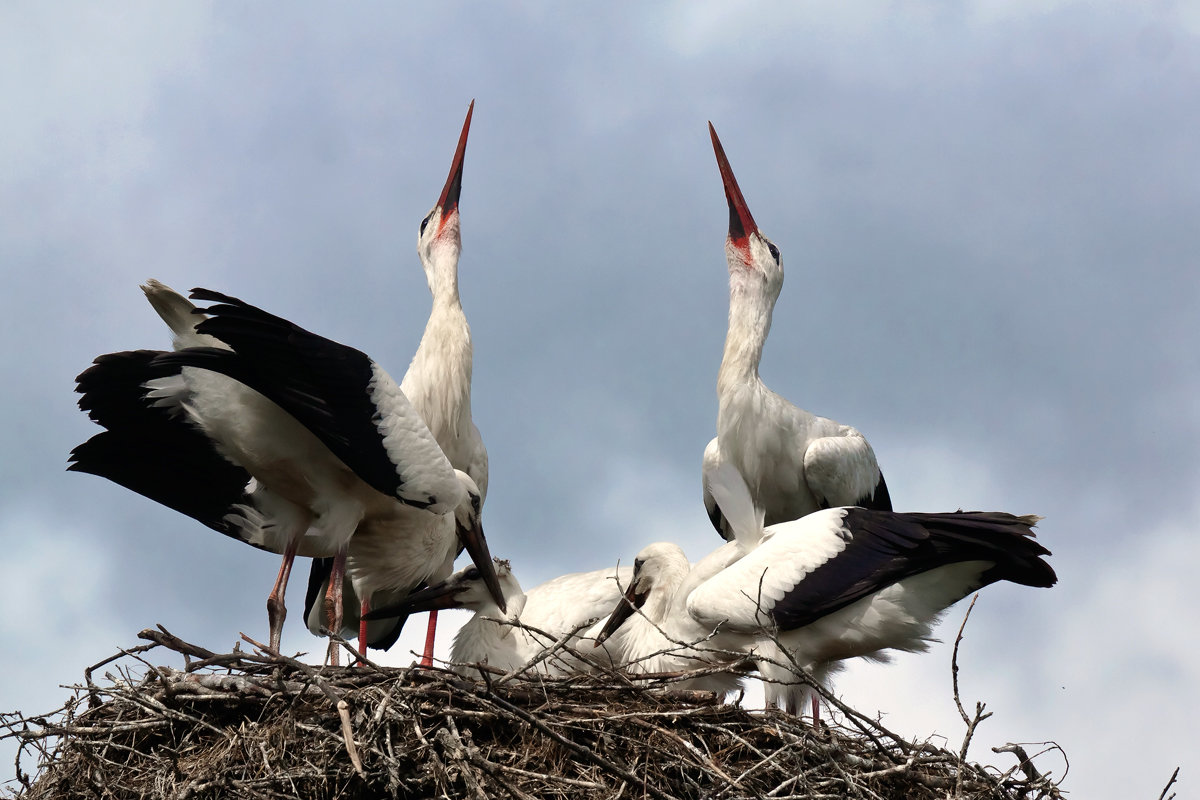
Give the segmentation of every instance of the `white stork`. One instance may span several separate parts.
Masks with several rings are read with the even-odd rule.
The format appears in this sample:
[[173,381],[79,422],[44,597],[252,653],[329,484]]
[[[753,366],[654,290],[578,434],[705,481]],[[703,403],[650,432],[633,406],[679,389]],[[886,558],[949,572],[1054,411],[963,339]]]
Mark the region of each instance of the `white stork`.
[[728,329],[717,384],[718,402],[717,437],[708,444],[703,457],[704,502],[713,524],[727,541],[731,535],[711,494],[710,475],[721,463],[733,463],[745,478],[756,504],[765,512],[768,525],[799,518],[818,509],[854,505],[891,511],[890,497],[873,450],[858,430],[803,410],[769,389],[759,376],[759,364],[784,275],[778,248],[759,231],[742,195],[712,123],[708,124],[729,207],[729,229],[725,248],[730,278],[730,295]]
[[741,654],[753,657],[764,680],[768,702],[798,714],[807,691],[796,666],[822,680],[842,660],[858,657],[886,660],[886,650],[924,651],[936,622],[946,608],[981,587],[1003,580],[1034,587],[1051,587],[1058,579],[1042,557],[1050,553],[1032,538],[1037,517],[994,512],[900,513],[850,507],[828,509],[763,529],[762,515],[735,469],[724,468],[713,475],[713,488],[725,517],[738,538],[761,539],[760,545],[738,557],[739,544],[728,544],[690,571],[682,550],[667,542],[650,545],[639,554],[626,595],[598,637],[645,672],[734,663]]
[[[439,546],[431,546],[426,529],[443,531],[456,514],[467,519],[466,546],[488,575],[493,569],[471,500],[469,479],[456,474],[424,424],[391,378],[365,354],[314,334],[238,300],[208,290],[195,290],[191,297],[218,303],[204,310],[210,317],[194,327],[194,335],[213,337],[219,344],[129,359],[126,354],[99,358],[96,369],[107,363],[136,364],[142,372],[136,383],[125,377],[110,394],[129,396],[131,386],[139,388],[120,413],[106,411],[98,421],[113,430],[132,430],[139,424],[189,430],[174,437],[198,445],[191,432],[198,432],[218,454],[254,479],[243,484],[243,493],[260,502],[242,510],[245,519],[281,511],[269,498],[284,498],[284,513],[258,526],[266,530],[284,529],[268,544],[283,544],[284,562],[276,590],[278,614],[270,604],[273,647],[277,647],[284,614],[281,599],[295,554],[332,555],[334,575],[326,599],[327,613],[340,629],[342,576],[350,537],[382,525],[402,534],[409,529],[399,521],[417,516],[428,521],[421,529],[422,536],[398,536],[397,547],[412,549],[424,572],[413,584],[434,571],[455,544],[438,537]],[[76,450],[76,469],[97,472],[127,486],[132,482],[112,476],[123,468],[85,469]],[[158,495],[135,489],[172,507],[181,505]],[[133,450],[123,457],[126,465],[140,456]],[[186,492],[194,487],[176,485],[172,492]],[[188,466],[193,467],[202,460],[192,454]],[[233,492],[227,489],[220,499],[223,504]],[[228,486],[244,476],[226,477]],[[94,373],[88,381],[105,385]],[[337,649],[331,649],[331,660],[337,664]],[[286,515],[297,508],[300,520]],[[140,405],[141,416],[129,412]]]
[[482,498],[486,499],[488,484],[488,454],[471,414],[471,388],[473,361],[471,333],[461,302],[458,285],[458,263],[461,251],[459,203],[465,151],[473,110],[472,100],[463,125],[448,177],[438,201],[422,221],[419,230],[417,248],[432,298],[431,312],[418,347],[401,382],[401,389],[423,419],[451,464],[467,473],[475,482]]
[[[165,370],[151,365],[162,351],[143,350],[102,355],[76,379],[80,407],[105,430],[73,449],[68,470],[102,476],[252,546],[285,556],[267,602],[271,648],[277,651],[286,610],[283,599],[294,555],[315,556],[336,552],[315,530],[310,533],[311,511],[270,490],[224,452],[222,445],[189,419],[188,404],[197,396],[204,407],[215,403],[242,410],[250,427],[318,446],[300,424],[256,392],[223,375],[188,369]],[[223,342],[194,330],[205,318],[188,299],[152,278],[142,287],[148,300],[172,331],[175,348],[212,347],[228,349]]]
[[[522,669],[562,639],[567,647],[538,662],[534,669],[542,675],[557,676],[590,671],[589,662],[610,663],[606,651],[592,655],[593,647],[579,645],[580,639],[587,638],[587,628],[606,618],[622,597],[622,589],[632,577],[631,567],[614,567],[563,575],[524,591],[506,560],[496,560],[496,571],[507,605],[507,611],[500,610],[488,592],[479,570],[473,565],[455,573],[441,583],[410,595],[397,605],[372,611],[368,616],[375,619],[436,609],[461,608],[473,611],[474,615],[461,627],[455,637],[450,656],[451,667],[463,675],[473,674],[473,664],[483,663],[504,670]],[[525,628],[503,624],[518,620]]]
[[[448,177],[436,204],[422,221],[419,230],[417,248],[432,298],[432,308],[423,336],[400,386],[406,397],[423,419],[452,466],[468,474],[477,488],[481,504],[486,498],[488,483],[488,455],[480,434],[473,421],[471,410],[471,388],[473,353],[470,330],[459,296],[457,267],[461,250],[459,206],[465,152],[473,111],[473,100],[464,121]],[[401,621],[394,630],[379,622],[371,626],[368,642],[374,648],[389,648],[399,634]],[[437,612],[431,609],[422,664],[431,664]],[[310,586],[328,578],[328,563],[316,562],[312,567]],[[432,581],[439,581],[450,575],[457,552],[451,552]],[[349,556],[352,572],[358,555],[353,544]],[[322,621],[310,612],[307,616],[312,629]],[[399,599],[393,591],[387,598],[377,598],[374,602],[391,602]]]

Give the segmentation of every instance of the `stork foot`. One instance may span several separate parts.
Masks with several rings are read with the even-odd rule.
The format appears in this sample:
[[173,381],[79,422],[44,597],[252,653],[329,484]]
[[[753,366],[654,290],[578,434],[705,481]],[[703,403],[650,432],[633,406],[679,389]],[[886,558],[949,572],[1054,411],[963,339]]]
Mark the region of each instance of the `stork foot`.
[[[346,551],[343,547],[334,557],[327,590],[324,600],[324,607],[331,632],[340,635],[343,621],[343,584],[345,573]],[[329,660],[331,666],[340,666],[340,647],[336,642],[330,641]]]
[[282,629],[286,614],[286,609],[282,601],[282,597],[277,597],[273,594],[267,599],[267,607],[269,622],[269,649],[275,653],[279,653],[281,642]]
[[276,581],[267,600],[267,607],[270,631],[269,645],[272,652],[279,653],[283,623],[286,617],[286,610],[284,598],[296,551],[296,544],[290,540],[282,556],[281,566]]

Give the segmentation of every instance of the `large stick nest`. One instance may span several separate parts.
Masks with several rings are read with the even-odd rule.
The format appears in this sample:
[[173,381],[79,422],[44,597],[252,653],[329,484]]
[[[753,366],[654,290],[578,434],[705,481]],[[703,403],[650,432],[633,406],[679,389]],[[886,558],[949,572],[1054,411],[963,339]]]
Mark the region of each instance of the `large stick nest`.
[[[445,671],[377,667],[319,668],[263,651],[217,654],[182,641],[159,628],[139,634],[151,643],[123,651],[86,671],[85,682],[62,709],[43,716],[0,715],[0,738],[15,737],[22,743],[17,765],[17,798],[386,798],[832,798],[1060,798],[1056,785],[1037,771],[1023,749],[1014,745],[997,749],[1014,755],[1017,763],[1006,771],[970,763],[963,759],[975,724],[985,716],[979,706],[959,753],[902,739],[829,697],[849,727],[819,728],[777,711],[749,711],[708,693],[683,690],[672,677],[635,683],[616,673],[552,680],[480,669],[476,681]],[[145,655],[158,647],[183,655],[183,667],[155,666]],[[93,670],[111,665],[102,686],[92,680]],[[24,772],[37,759],[36,779]]]

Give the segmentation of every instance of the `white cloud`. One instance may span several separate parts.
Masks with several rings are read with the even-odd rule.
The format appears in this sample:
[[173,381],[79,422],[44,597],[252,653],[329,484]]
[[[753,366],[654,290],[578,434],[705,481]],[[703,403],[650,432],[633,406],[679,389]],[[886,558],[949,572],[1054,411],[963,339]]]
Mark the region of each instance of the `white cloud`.
[[[82,682],[84,667],[115,653],[120,645],[134,644],[102,599],[115,577],[113,553],[94,537],[94,531],[80,528],[51,509],[32,509],[20,506],[7,508],[0,518],[0,542],[4,542],[4,576],[0,583],[0,637],[5,643],[4,680],[0,682],[0,709],[6,712],[43,713],[62,705],[70,694],[63,686]],[[0,743],[0,763],[11,764],[17,746],[10,740]],[[35,765],[25,762],[27,771]]]
[[689,57],[708,55],[715,50],[741,52],[751,56],[759,55],[763,49],[780,44],[799,30],[819,28],[827,35],[850,38],[880,26],[889,17],[888,13],[868,4],[850,4],[833,2],[782,4],[760,0],[730,4],[717,1],[691,2],[684,0],[662,8],[658,13],[664,37],[678,54]]
[[974,24],[982,26],[1017,20],[1024,20],[1048,15],[1060,9],[1079,4],[1078,0],[975,0],[967,5],[969,17]]
[[952,442],[930,437],[916,440],[889,442],[892,458],[884,463],[884,471],[896,509],[905,511],[999,510],[992,508],[999,493],[999,486],[987,460],[976,453],[967,452]]
[[114,568],[112,552],[89,531],[75,527],[70,519],[61,517],[52,509],[31,509],[19,506],[7,508],[0,522],[0,540],[5,541],[5,580],[0,582],[1,608],[21,609],[24,613],[14,615],[0,614],[0,629],[6,637],[27,638],[34,642],[49,634],[56,640],[77,641],[109,625],[103,607],[97,608],[96,598],[111,581]]
[[22,124],[8,127],[0,157],[8,166],[10,178],[36,174],[44,178],[44,170],[70,165],[82,150],[93,154],[74,179],[103,181],[138,164],[144,143],[138,133],[147,108],[172,72],[193,69],[198,49],[205,37],[205,7],[144,4],[141,9],[120,10],[77,2],[70,8],[40,4],[6,4],[0,12],[0,85],[9,113],[22,118]]
[[[685,474],[678,466],[657,461],[650,456],[615,458],[608,461],[593,493],[587,498],[590,508],[601,516],[603,527],[614,532],[614,537],[604,547],[613,562],[618,557],[625,563],[631,563],[638,550],[650,543],[660,541],[676,541],[686,548],[716,547],[720,540],[707,521],[700,500],[700,469],[698,459],[694,474]],[[698,559],[703,553],[689,553],[691,558]]]

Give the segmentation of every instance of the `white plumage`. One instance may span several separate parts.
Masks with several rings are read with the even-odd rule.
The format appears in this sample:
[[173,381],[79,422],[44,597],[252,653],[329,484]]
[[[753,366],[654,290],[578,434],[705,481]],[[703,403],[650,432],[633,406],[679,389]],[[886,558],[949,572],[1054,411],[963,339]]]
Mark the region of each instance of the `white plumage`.
[[[92,369],[80,376],[81,403],[108,431],[75,449],[73,469],[101,474],[217,528],[221,507],[260,533],[238,537],[272,549],[283,543],[284,563],[268,604],[273,648],[277,646],[284,615],[283,596],[294,555],[332,555],[334,574],[326,600],[327,612],[340,628],[342,579],[348,542],[360,527],[395,529],[396,520],[419,515],[435,522],[440,532],[464,502],[470,507],[470,494],[398,387],[376,363],[357,350],[320,337],[236,299],[205,290],[194,290],[192,297],[217,302],[189,332],[184,322],[187,303],[159,284],[148,284],[147,290],[183,345],[202,337],[207,346],[186,347],[174,353],[137,352],[101,357]],[[491,562],[481,538],[467,545],[490,573]],[[126,446],[101,450],[93,441],[108,436]],[[438,567],[451,543],[435,550],[439,559],[425,565],[426,575]],[[209,472],[219,477],[219,490],[208,487]],[[285,533],[273,538],[262,531],[283,527]],[[174,465],[170,446],[179,446],[178,468]],[[237,524],[222,532],[238,535]]]
[[[292,463],[318,462],[326,448],[296,420],[259,393],[224,375],[191,368],[162,369],[153,365],[159,351],[134,351],[103,356],[77,379],[81,405],[105,430],[73,450],[71,470],[98,474],[186,514],[223,533],[283,556],[280,571],[267,600],[271,646],[276,649],[286,611],[283,600],[294,556],[334,555],[339,544],[326,527],[312,527],[313,509],[267,487],[287,485],[279,476]],[[156,280],[150,280],[142,287],[148,300],[171,330],[177,351],[190,347],[230,348],[215,337],[195,331],[206,318],[190,301]],[[273,439],[288,449],[273,465],[250,456],[263,439]]]
[[[945,608],[978,588],[1003,579],[1040,588],[1055,584],[1055,573],[1041,557],[1049,553],[1031,538],[1036,518],[989,512],[897,513],[859,508],[833,508],[764,529],[738,472],[727,465],[712,475],[716,497],[727,498],[725,515],[737,537],[689,570],[685,554],[675,544],[655,543],[639,553],[629,590],[600,635],[622,660],[636,665],[636,671],[659,671],[735,663],[743,656],[752,656],[765,682],[768,701],[797,713],[807,691],[794,667],[800,667],[821,680],[842,660],[854,657],[885,658],[885,649],[924,651],[936,621]],[[730,690],[734,678],[723,674],[702,679],[707,688]],[[761,541],[748,551],[740,541]]]
[[431,312],[420,342],[401,384],[401,389],[423,419],[452,465],[470,475],[485,501],[488,487],[488,456],[480,434],[472,419],[471,394],[473,351],[470,328],[461,303],[458,280],[458,265],[461,252],[460,217],[459,206],[465,149],[473,111],[473,100],[465,120],[447,181],[437,202],[420,224],[417,247],[432,298]]
[[725,248],[730,277],[730,296],[728,330],[717,385],[719,406],[716,437],[707,445],[702,462],[704,502],[715,527],[726,540],[731,535],[710,492],[710,474],[722,463],[731,463],[741,472],[768,525],[795,519],[822,508],[854,505],[891,510],[891,501],[872,448],[858,430],[798,408],[765,386],[758,371],[775,304],[783,284],[783,269],[778,248],[758,230],[735,179],[712,123],[709,127],[730,210],[730,224]]
[[[590,640],[597,623],[604,620],[616,604],[633,573],[630,567],[614,567],[563,575],[524,592],[507,561],[496,560],[496,571],[508,608],[502,612],[487,591],[477,568],[470,566],[453,574],[444,582],[417,593],[395,606],[377,611],[371,615],[408,614],[431,609],[461,608],[473,611],[473,616],[461,627],[455,637],[450,656],[451,667],[464,675],[476,674],[472,664],[483,663],[505,671],[523,668],[562,639],[568,645],[534,665],[534,670],[542,675],[557,676],[589,671],[593,662],[606,664],[610,661],[607,648],[594,649]],[[504,623],[518,621],[524,628]]]
[[[286,555],[268,602],[269,619],[279,621],[271,624],[272,647],[278,647],[277,637],[286,611],[283,596],[291,566],[288,551],[307,557],[333,554],[337,548],[321,538],[321,530],[309,530],[311,511],[274,492],[247,472],[244,495],[228,502],[219,519],[226,531],[255,547]],[[292,417],[257,392],[222,374],[187,367],[169,376],[146,380],[144,397],[167,412],[172,421],[181,423],[190,417],[187,404],[212,405],[214,415],[236,414],[243,409],[254,409],[245,423],[279,431],[279,437],[315,449],[323,449],[319,442]],[[191,347],[230,348],[215,337],[197,332],[195,327],[207,319],[190,300],[156,279],[149,279],[141,288],[152,307],[171,331],[175,351]],[[178,444],[173,453],[172,481],[196,496],[215,491],[212,475],[241,462],[223,455],[225,444],[201,433],[202,425],[185,426],[203,440],[203,448],[212,459],[191,475],[181,474]],[[211,499],[215,506],[225,500],[218,494]],[[218,520],[200,520],[211,525]],[[135,388],[126,378],[127,389]]]
[[[438,201],[423,220],[419,230],[417,248],[432,298],[431,312],[423,335],[401,385],[453,466],[469,475],[478,488],[481,507],[486,498],[489,481],[488,454],[471,414],[471,390],[473,363],[471,332],[461,303],[458,286],[458,264],[461,252],[460,216],[459,207],[465,151],[474,105],[473,99],[462,128],[448,177]],[[431,665],[437,619],[437,611],[430,611],[422,664]],[[432,579],[441,581],[451,572],[456,552],[447,555]]]
[[[635,558],[633,575],[628,583],[625,595],[596,637],[609,652],[614,665],[634,674],[678,673],[717,666],[731,667],[744,659],[753,648],[755,638],[706,627],[686,612],[686,599],[692,587],[704,585],[703,575],[719,574],[728,559],[738,557],[736,541],[725,545],[693,568],[683,550],[673,543],[661,542],[644,547]],[[737,672],[718,670],[680,682],[682,687],[725,693],[736,691],[742,678]]]
[[[471,413],[471,384],[473,364],[472,336],[461,303],[458,285],[458,265],[461,249],[459,204],[466,146],[473,112],[473,100],[464,121],[445,185],[435,205],[421,222],[416,246],[433,300],[430,315],[420,342],[399,388],[413,407],[452,466],[468,475],[482,505],[488,489],[488,455]],[[395,602],[404,583],[389,584],[384,576],[398,572],[380,561],[380,547],[363,548],[352,542],[348,556],[349,572],[365,576],[379,571],[379,579],[365,582],[384,595],[371,599],[370,604]],[[374,648],[389,648],[401,631],[381,620],[368,626],[360,624],[359,637]],[[451,548],[443,552],[440,566],[429,577],[430,582],[444,580],[451,572],[460,548]],[[424,663],[430,663],[436,623],[436,610],[430,614]],[[316,563],[309,583],[327,580],[328,564]],[[318,630],[327,622],[310,607],[306,614],[311,629]]]

